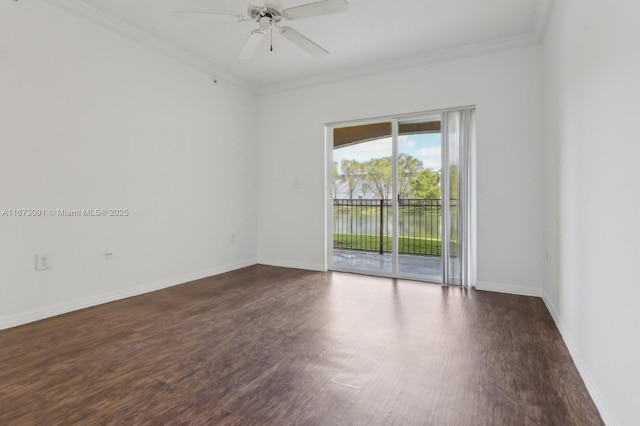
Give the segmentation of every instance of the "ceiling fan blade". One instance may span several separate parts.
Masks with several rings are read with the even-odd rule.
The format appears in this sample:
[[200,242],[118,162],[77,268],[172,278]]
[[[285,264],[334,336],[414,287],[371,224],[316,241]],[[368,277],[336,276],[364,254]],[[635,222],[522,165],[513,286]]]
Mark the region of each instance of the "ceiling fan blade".
[[248,20],[249,18],[239,15],[218,14],[216,13],[200,12],[178,11],[173,14],[176,18],[187,19],[195,18],[196,19],[203,19],[215,21],[220,22],[242,22]]
[[313,56],[320,58],[328,55],[329,53],[321,47],[301,34],[295,30],[289,27],[281,27],[280,30],[280,34],[291,41],[298,46]]
[[286,9],[285,8],[282,12],[286,19],[291,20],[303,19],[323,15],[343,12],[348,9],[348,3],[344,0],[325,0]]
[[261,30],[254,30],[250,35],[242,49],[238,57],[240,59],[251,59],[255,53],[261,41],[264,36],[265,32]]

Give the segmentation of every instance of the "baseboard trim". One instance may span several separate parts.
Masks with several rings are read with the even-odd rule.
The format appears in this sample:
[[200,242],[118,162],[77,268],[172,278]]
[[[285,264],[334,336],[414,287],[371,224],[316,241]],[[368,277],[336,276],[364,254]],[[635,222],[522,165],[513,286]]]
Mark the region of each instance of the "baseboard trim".
[[578,371],[584,382],[588,392],[597,408],[605,424],[611,426],[619,424],[610,414],[606,408],[600,395],[603,394],[590,373],[587,367],[567,329],[559,315],[557,310],[544,291],[542,293],[542,299],[552,317],[569,352]]
[[325,265],[310,263],[287,261],[283,260],[271,259],[259,258],[258,261],[259,264],[273,266],[289,268],[308,270],[314,271],[325,272],[327,271]]
[[505,284],[485,282],[477,282],[476,287],[477,290],[512,294],[517,295],[538,297],[542,296],[542,289],[528,287]]
[[144,294],[220,274],[228,272],[257,264],[257,259],[251,259],[245,261],[213,268],[160,281],[140,285],[98,295],[37,309],[14,315],[0,317],[0,330],[14,327],[75,311],[119,300]]

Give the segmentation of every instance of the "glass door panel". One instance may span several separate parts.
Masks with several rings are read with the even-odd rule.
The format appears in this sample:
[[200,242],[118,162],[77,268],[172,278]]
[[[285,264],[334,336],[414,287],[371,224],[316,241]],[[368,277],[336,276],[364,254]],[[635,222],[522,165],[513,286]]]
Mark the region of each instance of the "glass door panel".
[[332,268],[386,274],[393,274],[393,261],[392,250],[394,217],[392,204],[393,188],[392,160],[393,156],[392,123],[385,122],[338,128],[333,128],[332,175],[333,206],[332,219]]
[[442,282],[442,207],[441,184],[442,154],[441,121],[439,115],[430,117],[400,121],[398,127],[397,181],[398,221],[398,272],[400,276],[413,277],[433,282]]

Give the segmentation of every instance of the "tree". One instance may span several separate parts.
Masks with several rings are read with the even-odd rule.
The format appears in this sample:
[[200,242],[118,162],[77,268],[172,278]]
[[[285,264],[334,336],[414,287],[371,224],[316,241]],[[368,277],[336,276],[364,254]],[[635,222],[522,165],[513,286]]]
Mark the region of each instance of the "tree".
[[413,195],[413,184],[416,180],[419,174],[423,171],[424,167],[422,161],[406,153],[402,153],[398,155],[398,192],[401,198],[409,198]]
[[392,183],[392,172],[391,157],[385,157],[383,158],[377,158],[366,161],[363,165],[363,169],[368,182],[363,185],[363,191],[373,193],[374,197],[382,199],[387,199],[391,197]]
[[[367,181],[363,186],[363,191],[371,193],[377,198],[388,199],[391,195],[393,178],[392,171],[392,161],[391,157],[383,157],[369,160],[363,164],[364,171]],[[402,198],[408,198],[412,196],[414,183],[424,168],[422,161],[406,153],[402,153],[398,155],[398,192]]]
[[422,199],[439,199],[441,194],[440,185],[440,175],[438,172],[431,169],[425,169],[417,174],[416,178],[412,181],[411,185],[413,194],[414,197]]
[[337,161],[333,161],[332,170],[332,184],[333,194],[334,198],[337,198],[338,186],[340,181],[340,177],[338,171],[338,163]]
[[356,160],[350,160],[344,159],[341,161],[342,181],[346,184],[350,199],[353,199],[353,194],[358,184],[362,178],[363,172],[362,164]]

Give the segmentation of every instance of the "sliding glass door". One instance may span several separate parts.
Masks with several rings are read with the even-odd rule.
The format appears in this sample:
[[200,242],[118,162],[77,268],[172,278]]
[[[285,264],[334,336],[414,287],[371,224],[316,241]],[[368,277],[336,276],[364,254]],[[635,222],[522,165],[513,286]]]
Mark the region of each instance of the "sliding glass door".
[[330,269],[421,280],[456,285],[466,285],[473,280],[473,225],[472,146],[473,109],[467,108],[403,117],[394,117],[376,122],[356,123],[329,126],[327,131],[331,172],[331,194],[328,205],[329,228],[328,239]]

